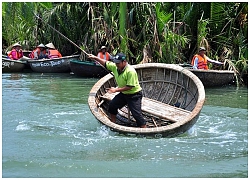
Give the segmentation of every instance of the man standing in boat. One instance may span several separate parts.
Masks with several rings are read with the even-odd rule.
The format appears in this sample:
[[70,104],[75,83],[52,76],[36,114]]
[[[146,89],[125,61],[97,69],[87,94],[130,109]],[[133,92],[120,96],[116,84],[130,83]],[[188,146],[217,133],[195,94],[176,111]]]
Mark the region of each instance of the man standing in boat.
[[209,69],[208,66],[208,62],[215,63],[221,65],[223,65],[223,63],[211,59],[205,55],[206,49],[204,47],[200,47],[199,52],[199,53],[195,55],[192,59],[191,63],[194,69],[203,69],[207,70]]
[[114,93],[119,92],[112,100],[109,105],[108,113],[109,112],[111,117],[111,121],[115,123],[116,121],[116,116],[118,112],[118,109],[122,108],[123,106],[128,105],[129,108],[132,114],[136,121],[138,127],[145,128],[146,128],[146,122],[143,117],[141,109],[142,93],[141,91],[142,89],[139,83],[137,72],[135,70],[126,60],[126,56],[122,53],[119,53],[115,56],[111,58],[113,62],[100,58],[91,54],[89,54],[89,58],[94,60],[98,62],[109,70],[113,72],[114,77],[118,85],[118,87],[112,87],[107,91],[110,93]]

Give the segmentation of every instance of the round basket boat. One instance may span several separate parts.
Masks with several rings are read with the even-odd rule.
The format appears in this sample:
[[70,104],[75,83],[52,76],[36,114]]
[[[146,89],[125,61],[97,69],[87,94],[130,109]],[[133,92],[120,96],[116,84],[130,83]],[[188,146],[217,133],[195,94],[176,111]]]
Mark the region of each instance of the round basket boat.
[[142,128],[136,127],[136,123],[128,108],[124,107],[118,111],[116,123],[111,122],[109,114],[107,110],[109,103],[115,94],[107,93],[107,88],[118,86],[112,74],[109,74],[100,79],[92,88],[89,95],[88,102],[90,109],[93,114],[101,123],[106,125],[113,131],[125,134],[137,134],[146,136],[165,137],[173,137],[185,132],[195,124],[199,116],[205,100],[205,91],[202,83],[196,75],[180,66],[172,64],[152,63],[133,65],[137,72],[139,81],[142,88],[143,97],[142,102],[142,112],[147,124],[147,128]]

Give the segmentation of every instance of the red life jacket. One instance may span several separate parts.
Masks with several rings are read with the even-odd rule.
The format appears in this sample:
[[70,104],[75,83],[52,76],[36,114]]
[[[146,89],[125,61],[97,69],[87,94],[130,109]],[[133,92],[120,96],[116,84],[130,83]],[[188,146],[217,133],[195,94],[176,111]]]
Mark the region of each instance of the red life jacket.
[[23,53],[21,49],[18,51],[16,49],[12,49],[8,54],[8,57],[9,55],[10,59],[15,60],[17,60],[23,57]]
[[62,57],[62,56],[58,50],[54,49],[49,49],[48,52],[48,57],[51,59],[55,58],[59,58]]
[[193,58],[191,63],[193,67],[194,65],[194,61],[197,56],[198,58],[198,67],[196,68],[201,69],[206,69],[207,71],[208,68],[207,61],[207,57],[208,56],[204,55],[204,58],[198,54],[196,54]]
[[101,58],[101,59],[110,60],[110,56],[108,52],[105,52],[105,56],[102,52],[99,52],[97,56]]

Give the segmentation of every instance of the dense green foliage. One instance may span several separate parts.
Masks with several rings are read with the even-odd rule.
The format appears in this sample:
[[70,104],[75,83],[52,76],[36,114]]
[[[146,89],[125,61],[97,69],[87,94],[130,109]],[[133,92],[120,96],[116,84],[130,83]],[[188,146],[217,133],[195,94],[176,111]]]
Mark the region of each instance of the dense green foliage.
[[[109,2],[74,2],[70,3],[64,2],[2,2],[2,31],[3,47],[7,47],[4,52],[10,49],[11,45],[17,42],[22,43],[23,49],[32,50],[37,44],[52,42],[61,51],[63,55],[69,55],[80,52],[80,50],[47,25],[49,24],[85,50],[86,52],[96,54],[98,50],[102,45],[106,45],[112,55],[119,51],[125,52],[129,57],[131,65],[141,62],[183,63],[191,61],[192,56],[196,53],[199,46],[205,46],[207,49],[207,55],[213,59],[225,62],[225,68],[237,70],[242,74],[247,73],[248,59],[248,26],[247,22],[248,2],[239,3],[229,2],[207,2],[203,3],[187,2]],[[40,21],[36,16],[42,17]]]

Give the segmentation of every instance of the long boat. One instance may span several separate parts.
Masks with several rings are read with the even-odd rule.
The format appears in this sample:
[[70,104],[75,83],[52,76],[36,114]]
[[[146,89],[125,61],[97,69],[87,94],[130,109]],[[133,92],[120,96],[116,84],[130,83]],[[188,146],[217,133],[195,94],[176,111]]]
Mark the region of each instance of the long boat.
[[2,56],[2,73],[7,73],[18,72],[22,72],[26,66],[27,62],[25,61],[16,60],[12,60],[4,56]]
[[216,87],[228,85],[236,83],[235,82],[235,75],[234,71],[226,70],[215,70],[193,69],[191,64],[181,64],[179,65],[189,70],[197,76],[202,82],[205,88],[210,87]]
[[48,59],[39,59],[37,60],[33,59],[27,60],[31,67],[32,71],[42,73],[64,73],[71,72],[70,65],[70,60],[79,59],[80,57],[80,55],[74,55],[70,56],[65,56],[60,58]]
[[76,75],[80,77],[90,77],[99,78],[104,76],[108,74],[109,72],[103,67],[99,64],[93,61],[91,61],[71,60],[70,63],[70,67],[72,72]]
[[197,76],[202,82],[205,87],[215,87],[227,85],[232,84],[234,84],[235,79],[235,75],[234,71],[224,70],[208,70],[192,69],[188,69]]
[[114,95],[107,92],[107,88],[118,86],[112,74],[108,74],[99,80],[92,88],[89,94],[88,103],[90,110],[97,120],[108,127],[113,131],[120,133],[129,135],[129,134],[146,136],[161,137],[173,137],[183,133],[190,129],[196,122],[202,109],[205,99],[205,91],[202,83],[197,76],[190,71],[180,66],[172,64],[153,63],[133,65],[138,74],[139,82],[142,88],[143,97],[142,100],[142,111],[147,127],[143,128],[136,127],[136,123],[128,108],[124,107],[118,111],[116,123],[111,122],[108,110],[108,106]]

